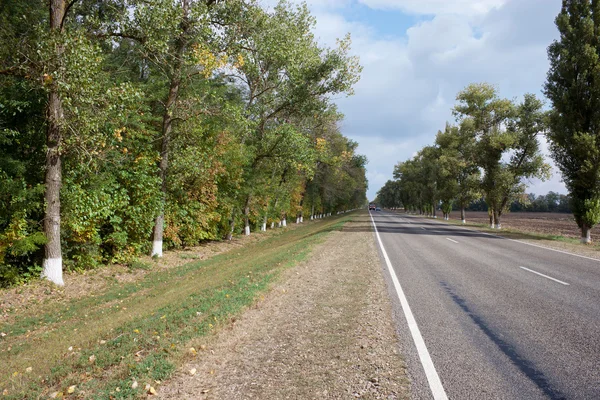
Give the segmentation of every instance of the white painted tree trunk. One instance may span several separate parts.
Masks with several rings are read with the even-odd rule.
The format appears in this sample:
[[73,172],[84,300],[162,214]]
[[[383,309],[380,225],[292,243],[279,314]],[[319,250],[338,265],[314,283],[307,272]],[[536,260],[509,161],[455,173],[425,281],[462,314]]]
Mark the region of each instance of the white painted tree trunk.
[[282,223],[281,219],[278,223],[278,227],[281,228],[282,227]]
[[273,229],[274,229],[275,225],[275,222],[271,222],[270,228]]
[[266,209],[265,211],[265,215],[264,215],[261,227],[261,231],[266,231],[267,227],[266,229],[268,218],[268,214]]
[[287,221],[285,217],[282,221],[282,226],[285,227],[287,226]]
[[585,244],[589,244],[592,242],[591,237],[591,230],[589,229],[582,229],[582,232],[581,243]]
[[466,220],[464,219],[462,219],[462,224],[466,224]]
[[501,227],[501,223],[499,223],[496,225],[496,229],[499,230],[503,229]]
[[300,223],[303,223],[303,216],[300,216]]
[[314,218],[313,215],[311,215],[310,218],[311,222]]
[[245,227],[245,234],[246,236],[250,236],[250,227],[251,226],[247,225]]
[[296,224],[299,224],[300,222],[300,217],[297,217],[296,220]]
[[62,264],[62,257],[60,258],[47,258],[43,260],[43,271],[41,277],[50,281],[57,285],[64,286]]
[[154,256],[158,257],[162,257],[163,255],[163,244],[162,240],[154,240],[153,242],[153,246],[151,256],[154,257]]

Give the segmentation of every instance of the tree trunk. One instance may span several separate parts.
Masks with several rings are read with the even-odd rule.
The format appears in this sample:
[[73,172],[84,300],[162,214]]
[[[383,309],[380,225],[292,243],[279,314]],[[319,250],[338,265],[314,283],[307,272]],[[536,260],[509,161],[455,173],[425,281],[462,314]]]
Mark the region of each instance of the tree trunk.
[[173,79],[170,89],[168,98],[166,103],[167,107],[163,119],[162,130],[161,155],[159,166],[159,175],[161,182],[161,204],[159,212],[156,218],[153,233],[153,244],[151,256],[163,257],[163,251],[164,214],[165,210],[167,186],[166,184],[170,139],[172,128],[172,108],[176,100],[179,87],[179,82]]
[[267,222],[268,218],[268,205],[267,205],[263,219],[263,221],[261,227],[261,231],[266,231]]
[[230,218],[229,225],[230,229],[226,236],[226,240],[229,241],[233,240],[232,239],[235,227],[235,211],[232,211],[231,220]]
[[[62,173],[60,147],[62,140],[62,131],[64,120],[64,113],[62,101],[57,91],[54,87],[49,92],[46,120],[47,126],[46,139],[47,149],[45,165],[45,202],[44,231],[47,241],[45,245],[45,255],[43,261],[43,269],[41,277],[49,280],[58,285],[64,286],[62,263],[62,255],[60,237],[61,233],[60,198],[60,191],[62,183]],[[66,11],[67,2],[63,0],[50,0],[50,31],[57,32],[62,31],[62,24]],[[64,50],[61,46],[57,46],[56,51],[57,58],[60,59]]]
[[494,220],[495,228],[497,229],[501,229],[500,217],[501,215],[498,211],[494,210],[493,217],[494,215]]
[[[275,198],[273,210],[275,214],[277,212],[278,200],[278,196]],[[281,221],[278,222],[278,227],[281,227]],[[273,222],[271,226],[272,228],[274,227],[274,223]]]
[[181,82],[183,57],[185,52],[187,31],[188,29],[189,0],[183,0],[183,13],[181,26],[182,31],[176,41],[175,48],[176,57],[170,83],[169,93],[165,105],[165,111],[163,115],[162,129],[161,158],[159,165],[159,176],[161,180],[161,191],[162,199],[159,213],[155,220],[155,224],[153,230],[153,246],[151,256],[163,257],[163,250],[164,216],[166,200],[166,184],[168,164],[169,149],[172,129],[173,117],[173,113],[177,100]]
[[301,196],[301,199],[299,205],[300,209],[297,216],[297,223],[302,223],[303,221],[303,205],[306,192],[303,192]]
[[461,220],[464,225],[466,223],[465,212],[465,208],[463,207],[461,207]]
[[581,228],[581,243],[587,244],[591,244],[592,243],[591,236],[591,230],[588,226],[584,225]]
[[493,215],[493,211],[490,207],[488,210],[488,214],[490,223],[490,228],[493,229],[494,229],[494,222]]
[[48,112],[46,168],[45,181],[45,200],[46,206],[44,222],[44,230],[47,240],[45,247],[45,257],[43,261],[43,267],[42,278],[46,278],[58,285],[64,285],[62,274],[62,257],[60,237],[61,233],[60,198],[60,190],[62,183],[61,158],[60,154],[61,132],[61,123],[63,116],[63,112],[62,103],[57,93],[52,91],[49,96]]
[[437,219],[436,210],[436,208],[435,201],[432,205],[432,215],[434,219]]
[[244,219],[244,232],[246,236],[249,236],[250,234],[249,212],[249,206],[251,198],[250,196],[247,196],[243,211]]

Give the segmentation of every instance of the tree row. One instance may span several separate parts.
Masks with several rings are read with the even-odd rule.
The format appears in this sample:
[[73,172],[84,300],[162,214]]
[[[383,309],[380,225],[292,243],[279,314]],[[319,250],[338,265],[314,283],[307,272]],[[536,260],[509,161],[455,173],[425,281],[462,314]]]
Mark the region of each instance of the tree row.
[[458,126],[449,125],[436,138],[436,145],[423,148],[415,158],[396,166],[394,173],[397,182],[389,182],[379,195],[386,199],[400,199],[406,207],[435,212],[435,203],[440,200],[445,214],[454,200],[462,208],[478,195],[483,195],[490,213],[490,225],[500,228],[500,218],[512,199],[522,194],[528,178],[547,178],[549,170],[540,153],[537,135],[544,133],[550,146],[551,155],[569,192],[570,208],[581,231],[581,241],[591,243],[591,230],[600,220],[600,2],[587,0],[563,0],[561,10],[555,20],[560,37],[548,47],[549,69],[543,92],[550,101],[552,109],[542,112],[542,104],[534,95],[525,95],[522,104],[499,98],[494,87],[486,84],[471,85],[459,94],[454,112]]
[[388,181],[378,193],[378,201],[385,207],[397,207],[402,205],[407,210],[435,216],[438,205],[446,219],[454,206],[461,210],[461,220],[466,222],[465,210],[473,201],[483,197],[488,209],[491,227],[501,229],[501,215],[507,211],[512,202],[526,192],[525,180],[531,178],[546,179],[549,175],[550,167],[546,164],[540,151],[537,135],[543,133],[545,128],[545,115],[542,102],[533,95],[527,94],[521,104],[499,97],[496,88],[487,83],[470,85],[457,95],[457,104],[452,111],[458,120],[456,125],[447,124],[444,130],[438,132],[434,144],[423,148],[411,159],[397,164],[394,169],[394,181]]
[[320,47],[311,33],[315,22],[305,5],[295,7],[283,1],[270,11],[249,0],[142,0],[76,1],[55,0],[24,2],[4,2],[0,10],[0,284],[10,284],[39,274],[61,285],[63,268],[85,269],[109,262],[129,262],[144,252],[160,258],[164,249],[195,245],[200,242],[268,228],[361,206],[366,200],[365,157],[355,153],[357,144],[342,135],[338,126],[343,117],[331,101],[332,96],[350,95],[362,69],[355,57],[349,56],[350,37],[339,40],[335,48]]

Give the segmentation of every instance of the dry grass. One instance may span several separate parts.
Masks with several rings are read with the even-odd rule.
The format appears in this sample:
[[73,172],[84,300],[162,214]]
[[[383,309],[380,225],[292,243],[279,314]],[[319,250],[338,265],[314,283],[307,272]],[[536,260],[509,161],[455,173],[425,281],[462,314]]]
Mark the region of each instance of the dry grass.
[[[169,267],[151,271],[137,270],[131,272],[136,279],[119,279],[114,276],[102,276],[103,283],[84,295],[68,296],[69,286],[61,293],[42,283],[37,290],[49,290],[47,299],[22,302],[23,307],[10,313],[14,316],[0,326],[0,331],[8,334],[0,340],[0,390],[6,390],[9,398],[33,398],[53,392],[66,393],[69,386],[76,385],[76,390],[71,397],[128,398],[143,395],[145,382],[161,381],[170,375],[185,356],[184,345],[190,338],[209,334],[253,302],[257,294],[265,290],[281,270],[305,257],[312,246],[331,230],[337,229],[349,218],[345,216],[316,222],[270,235],[263,240],[254,240],[246,245],[206,259],[185,264],[176,261]],[[140,381],[138,389],[131,388],[133,379]]]

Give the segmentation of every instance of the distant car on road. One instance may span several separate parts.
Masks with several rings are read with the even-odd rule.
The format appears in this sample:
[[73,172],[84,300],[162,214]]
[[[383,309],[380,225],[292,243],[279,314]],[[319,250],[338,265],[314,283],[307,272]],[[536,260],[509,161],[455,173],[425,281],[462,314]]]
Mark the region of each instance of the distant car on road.
[[376,207],[375,210],[376,211],[381,211],[380,207]]
[[376,205],[374,204],[369,204],[369,208],[370,212],[372,210],[376,210]]

